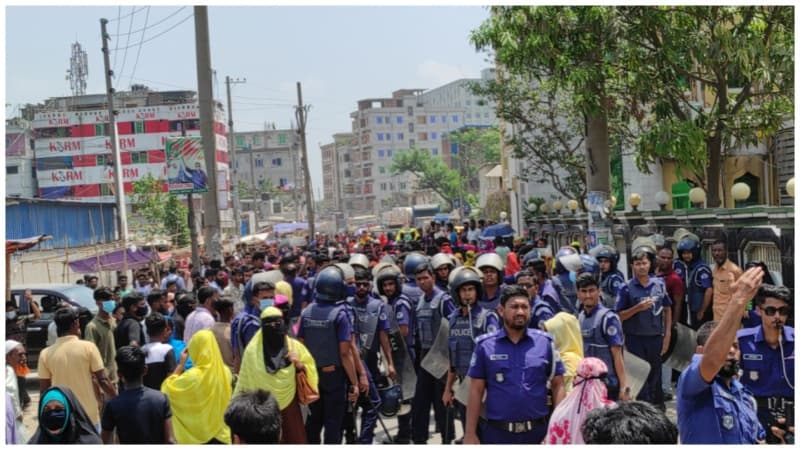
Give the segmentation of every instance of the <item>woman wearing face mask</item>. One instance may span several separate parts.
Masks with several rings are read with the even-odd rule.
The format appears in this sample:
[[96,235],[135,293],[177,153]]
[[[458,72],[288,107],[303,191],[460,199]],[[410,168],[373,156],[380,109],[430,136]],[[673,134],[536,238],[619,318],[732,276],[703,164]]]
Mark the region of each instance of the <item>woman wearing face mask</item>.
[[[188,344],[188,350],[182,353],[180,362],[173,373],[162,383],[161,390],[168,397],[173,413],[172,423],[177,444],[231,444],[230,428],[224,423],[223,415],[231,398],[232,373],[224,363],[218,346],[212,332],[208,330],[201,330],[194,334]],[[190,355],[195,366],[184,372],[184,364]]]
[[598,408],[612,408],[617,405],[607,398],[607,389],[605,381],[608,371],[606,364],[600,359],[592,357],[587,357],[581,361],[577,368],[574,387],[564,400],[558,405],[552,414],[549,422],[547,435],[544,444],[573,444],[580,445],[584,444],[582,433],[583,423],[589,411]]
[[318,374],[313,358],[302,343],[286,335],[286,323],[280,310],[275,307],[269,307],[261,312],[261,328],[254,336],[245,350],[234,396],[242,392],[261,389],[271,392],[275,397],[281,410],[282,426],[281,444],[306,444],[306,435],[296,389],[296,370],[305,371],[311,386],[317,389],[318,383]]
[[55,386],[46,390],[42,395],[39,406],[38,419],[39,425],[35,434],[28,443],[33,444],[103,444],[102,440],[87,414],[73,393],[68,387]]

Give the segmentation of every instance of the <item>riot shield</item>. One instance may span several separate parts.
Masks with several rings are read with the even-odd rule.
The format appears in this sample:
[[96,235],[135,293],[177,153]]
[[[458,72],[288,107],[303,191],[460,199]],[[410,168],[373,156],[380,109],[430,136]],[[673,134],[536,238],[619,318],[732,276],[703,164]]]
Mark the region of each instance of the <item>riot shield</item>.
[[445,376],[450,367],[449,354],[449,347],[448,343],[450,330],[448,321],[442,318],[438,333],[431,347],[426,355],[421,362],[421,367],[430,373],[434,378],[439,379]]
[[453,386],[454,398],[463,405],[467,405],[468,400],[469,396],[471,378],[469,376],[465,376],[461,381],[456,380]]
[[684,371],[690,364],[693,356],[696,352],[696,331],[689,327],[681,323],[674,323],[672,333],[672,341],[667,353],[662,356],[663,364],[671,368],[680,372]]
[[407,349],[406,344],[395,317],[394,309],[391,305],[387,304],[387,313],[390,319],[390,330],[388,336],[390,346],[392,353],[392,358],[398,378],[398,382],[401,386],[403,400],[409,400],[414,396],[417,378],[414,366]]
[[651,368],[649,363],[643,359],[635,355],[629,351],[624,351],[623,354],[627,386],[630,387],[630,398],[635,399],[641,389],[645,384]]

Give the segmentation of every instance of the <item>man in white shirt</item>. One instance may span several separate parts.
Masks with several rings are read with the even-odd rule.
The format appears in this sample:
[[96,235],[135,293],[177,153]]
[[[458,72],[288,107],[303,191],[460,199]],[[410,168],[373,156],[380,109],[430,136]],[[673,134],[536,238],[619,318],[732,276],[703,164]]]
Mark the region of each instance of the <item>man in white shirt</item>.
[[210,329],[216,321],[214,313],[214,303],[218,300],[219,294],[215,288],[209,287],[203,287],[198,292],[198,304],[194,311],[186,318],[183,339],[188,347],[191,338],[196,332],[201,330]]

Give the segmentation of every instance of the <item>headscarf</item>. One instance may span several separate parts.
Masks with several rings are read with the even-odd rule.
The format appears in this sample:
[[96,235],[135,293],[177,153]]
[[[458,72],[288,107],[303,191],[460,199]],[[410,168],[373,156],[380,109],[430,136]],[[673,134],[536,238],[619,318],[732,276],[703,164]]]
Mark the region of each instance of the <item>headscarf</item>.
[[260,316],[262,322],[262,350],[265,368],[267,372],[272,374],[285,367],[290,364],[287,357],[289,351],[287,345],[285,323],[283,328],[268,326],[263,325],[265,320],[277,318],[283,320],[283,313],[277,308],[272,306],[264,309]]
[[293,290],[291,284],[282,280],[275,283],[275,291],[276,295],[281,294],[287,297],[289,305],[292,306],[293,296]]
[[510,276],[514,275],[520,271],[521,267],[516,252],[511,251],[506,255],[505,275]]
[[[97,432],[93,423],[73,392],[69,388],[62,386],[53,386],[43,393],[41,397],[38,412],[38,420],[39,424],[36,432],[28,444],[103,444],[102,440]],[[65,406],[66,422],[62,432],[56,435],[51,434],[44,425],[42,417],[46,404],[54,400],[60,402]]]
[[[11,365],[17,377],[23,377],[30,373],[30,370],[26,363],[18,364],[20,363],[15,363]],[[10,339],[5,342],[5,353],[6,355],[18,347],[23,345],[18,341]]]
[[188,352],[195,366],[180,375],[171,375],[162,382],[161,390],[169,399],[173,414],[172,421],[177,444],[203,444],[214,438],[226,444],[231,444],[230,428],[224,423],[223,416],[231,397],[232,388],[231,384],[232,376],[230,370],[224,363],[213,333],[208,330],[202,330],[194,334],[188,345]]
[[580,445],[584,444],[582,433],[583,424],[589,411],[598,408],[611,408],[616,407],[615,403],[607,398],[607,388],[602,379],[609,373],[606,364],[600,359],[593,357],[587,357],[580,362],[575,381],[575,388],[555,409],[550,418],[545,444],[573,444]]
[[[234,395],[247,391],[258,389],[263,389],[272,393],[275,397],[280,408],[285,409],[296,396],[295,368],[292,363],[272,373],[268,372],[265,367],[263,344],[263,332],[260,328],[253,337],[244,352]],[[318,374],[314,360],[307,348],[300,342],[287,336],[288,350],[296,352],[300,361],[305,367],[305,371],[310,385],[316,389],[318,385]]]
[[473,267],[475,263],[476,259],[476,256],[475,251],[471,250],[467,250],[466,253],[466,257],[463,265],[467,267]]
[[560,312],[544,323],[547,332],[554,336],[554,342],[559,352],[560,356],[565,368],[564,381],[567,395],[572,389],[572,381],[576,373],[578,365],[583,358],[583,345],[579,322],[574,315],[564,312]]
[[9,340],[5,341],[5,353],[6,355],[15,349],[19,346],[22,345],[19,341],[13,340]]

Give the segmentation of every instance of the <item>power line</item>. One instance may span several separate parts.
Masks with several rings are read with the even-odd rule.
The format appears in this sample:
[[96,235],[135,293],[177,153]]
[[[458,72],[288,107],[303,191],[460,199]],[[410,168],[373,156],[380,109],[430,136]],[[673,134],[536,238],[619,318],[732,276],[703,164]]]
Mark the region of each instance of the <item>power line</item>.
[[134,10],[130,13],[124,16],[119,17],[116,19],[109,20],[109,22],[120,21],[120,20],[128,17],[135,14],[136,13],[147,7],[148,6],[144,6],[138,9],[133,8]]
[[129,27],[129,33],[128,38],[126,42],[126,47],[124,47],[125,53],[124,51],[122,65],[119,74],[119,80],[121,80],[125,65],[127,57],[127,51],[130,40],[130,31],[133,25],[133,19],[134,21],[133,15],[136,12],[135,7],[132,7],[133,11],[130,15],[131,17]]
[[[171,27],[162,32],[157,34],[146,40],[142,41],[139,45],[142,45],[151,41],[174,29],[191,18],[195,15],[192,13]],[[128,46],[119,50],[124,50],[131,47],[136,46],[136,44],[132,46]]]
[[[145,31],[149,28],[153,28],[157,26],[166,21],[172,17],[176,15],[181,11],[187,8],[186,6],[178,8],[179,9],[170,14],[159,21],[154,23],[148,27],[146,22],[144,27],[134,31],[130,31],[124,35],[116,34],[111,36],[116,37],[126,36],[130,34],[135,34],[140,33]],[[149,7],[147,7],[149,14]]]
[[[131,75],[129,79],[129,84],[132,84],[133,75],[135,74],[136,68],[138,64],[139,59],[145,34],[143,31],[141,37],[137,53],[136,58]],[[145,20],[145,25],[144,29],[147,29],[147,24],[149,17],[150,7],[147,8]]]
[[[116,68],[117,62],[116,52],[118,47],[118,41],[115,40],[114,59],[114,63],[113,67],[112,72],[115,72]],[[117,33],[119,33],[120,22],[119,21],[120,19],[122,6],[118,6],[118,17],[116,21],[117,21]]]
[[233,96],[231,97],[240,99],[257,100],[276,101],[280,101],[289,102],[291,101],[285,98],[270,98],[260,97],[238,96]]

